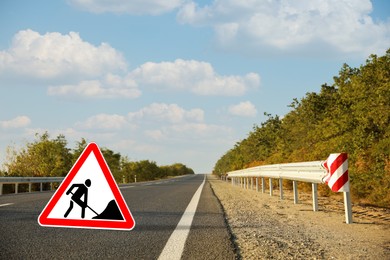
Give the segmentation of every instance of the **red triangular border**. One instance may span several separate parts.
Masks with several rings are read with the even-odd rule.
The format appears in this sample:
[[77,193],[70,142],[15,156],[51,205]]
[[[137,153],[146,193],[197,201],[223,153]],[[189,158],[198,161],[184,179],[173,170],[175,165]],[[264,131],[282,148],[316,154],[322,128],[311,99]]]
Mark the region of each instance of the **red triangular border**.
[[[42,226],[68,227],[71,228],[82,228],[103,229],[130,230],[134,228],[135,222],[133,217],[119,189],[99,148],[96,143],[89,143],[72,168],[60,185],[42,212],[38,218],[38,223]],[[82,219],[80,220],[70,219],[48,218],[48,216],[64,193],[77,173],[88,157],[93,152],[106,179],[108,184],[112,191],[118,206],[123,216],[124,220],[86,220]]]

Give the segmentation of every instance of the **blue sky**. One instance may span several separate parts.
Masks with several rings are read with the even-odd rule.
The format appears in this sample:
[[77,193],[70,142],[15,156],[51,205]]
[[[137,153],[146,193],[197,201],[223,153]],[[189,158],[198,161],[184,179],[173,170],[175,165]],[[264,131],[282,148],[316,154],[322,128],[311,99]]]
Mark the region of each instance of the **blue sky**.
[[258,0],[226,1],[156,0],[113,1],[93,0],[35,1],[1,0],[0,8],[0,163],[7,159],[6,146],[22,147],[28,142],[34,140],[35,133],[48,131],[52,138],[63,133],[72,149],[82,137],[127,156],[132,160],[150,159],[161,165],[181,162],[201,173],[210,172],[218,159],[238,141],[245,138],[254,125],[265,121],[264,112],[282,116],[290,111],[288,106],[294,98],[301,98],[308,92],[318,92],[323,83],[331,84],[344,62],[352,66],[361,66],[370,54],[383,55],[390,46],[390,5],[388,0],[364,0],[346,1],[320,0],[278,1]]

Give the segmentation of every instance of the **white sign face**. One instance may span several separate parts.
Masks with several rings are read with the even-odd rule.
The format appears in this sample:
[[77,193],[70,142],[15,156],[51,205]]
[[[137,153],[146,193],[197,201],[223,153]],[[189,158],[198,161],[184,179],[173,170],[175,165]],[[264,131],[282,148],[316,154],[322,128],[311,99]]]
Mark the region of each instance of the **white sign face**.
[[[72,203],[74,205],[65,218],[73,219],[91,219],[97,216],[93,211],[99,214],[104,211],[109,202],[114,199],[113,194],[100,167],[94,154],[90,152],[90,154],[71,182],[66,191],[61,197],[48,216],[48,218],[63,218]],[[73,201],[72,199],[79,189],[83,187],[87,192],[87,201],[85,201],[85,195],[81,195],[80,201],[85,202],[88,206],[85,210],[85,216],[82,218],[82,207],[77,204],[76,197]],[[86,180],[90,180],[90,185],[88,188],[85,184]],[[71,192],[67,195],[65,194],[69,191]]]

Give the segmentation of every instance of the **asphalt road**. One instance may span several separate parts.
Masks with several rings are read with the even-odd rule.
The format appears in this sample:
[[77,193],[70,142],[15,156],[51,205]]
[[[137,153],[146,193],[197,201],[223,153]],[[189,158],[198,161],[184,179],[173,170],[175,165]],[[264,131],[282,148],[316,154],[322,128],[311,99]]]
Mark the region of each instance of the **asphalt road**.
[[[53,194],[53,192],[9,195],[0,196],[0,259],[76,259],[105,259],[109,258],[124,259],[158,259],[172,233],[176,228],[194,194],[203,181],[205,175],[191,175],[167,180],[144,183],[139,183],[120,187],[123,196],[136,222],[135,228],[130,231],[83,229],[53,227],[41,227],[37,221],[39,215]],[[181,257],[183,259],[234,259],[235,255],[225,223],[221,208],[209,185],[207,180],[202,191],[195,215]]]

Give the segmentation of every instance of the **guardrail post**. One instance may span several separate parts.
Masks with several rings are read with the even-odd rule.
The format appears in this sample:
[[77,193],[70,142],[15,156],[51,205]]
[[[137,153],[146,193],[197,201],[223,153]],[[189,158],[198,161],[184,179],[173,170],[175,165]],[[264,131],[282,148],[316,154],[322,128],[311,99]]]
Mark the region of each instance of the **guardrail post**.
[[29,193],[33,192],[32,191],[32,183],[29,183]]
[[259,190],[258,177],[256,177],[256,190],[258,193]]
[[283,184],[282,186],[283,182],[283,180],[281,177],[279,180],[279,185],[280,195],[280,199],[283,200]]
[[3,187],[3,183],[0,183],[0,195],[2,195]]
[[272,178],[269,178],[269,184],[270,196],[274,195],[273,194],[273,189]]
[[263,176],[261,179],[262,191],[262,193],[265,193],[265,181]]
[[344,192],[344,199],[345,215],[347,225],[352,223],[352,210],[351,201],[350,192]]
[[43,183],[40,183],[40,192],[44,191],[43,190]]
[[313,199],[312,197],[313,201],[313,211],[318,211],[318,203],[317,188],[317,183],[312,183],[312,195]]
[[250,189],[253,190],[253,177],[250,178],[251,184],[251,185]]
[[297,181],[293,181],[293,186],[294,200],[294,204],[298,204],[298,192]]

